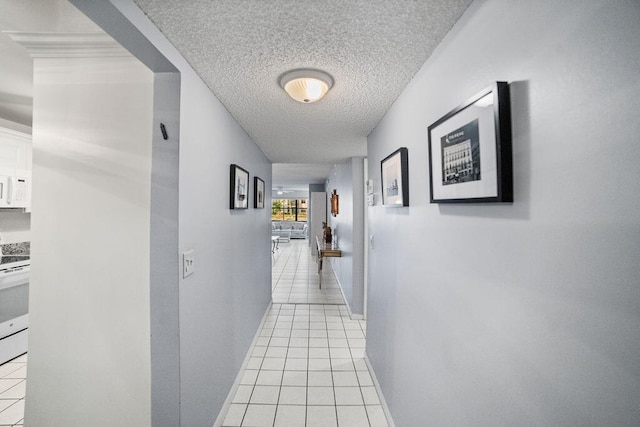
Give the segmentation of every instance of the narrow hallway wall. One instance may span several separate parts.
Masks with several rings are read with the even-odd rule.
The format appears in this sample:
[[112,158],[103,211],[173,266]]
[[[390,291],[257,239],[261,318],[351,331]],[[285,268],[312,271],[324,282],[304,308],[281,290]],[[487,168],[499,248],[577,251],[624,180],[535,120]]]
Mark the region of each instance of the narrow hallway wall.
[[[335,165],[329,177],[327,189],[328,223],[332,228],[334,236],[342,252],[342,258],[327,258],[331,263],[344,295],[351,314],[361,319],[364,311],[364,157],[354,157],[344,163]],[[339,213],[335,217],[330,214],[331,194],[335,188],[339,198]]]
[[[248,210],[233,211],[229,209],[229,166],[234,162],[250,172],[250,201],[253,196],[253,177],[258,176],[265,181],[265,188],[271,188],[271,163],[196,74],[186,61],[130,0],[112,1],[118,8],[181,73],[180,133],[179,252],[194,250],[196,267],[193,275],[180,280],[180,337],[181,425],[212,425],[225,400],[271,298],[270,209],[254,209],[251,202]],[[266,191],[265,207],[271,205],[271,191]]]
[[[547,426],[600,425],[633,426],[640,418],[640,364],[637,353],[640,346],[640,269],[640,186],[638,178],[640,121],[636,117],[640,102],[640,6],[637,1],[523,2],[475,0],[368,139],[370,177],[374,178],[377,204],[368,211],[374,244],[370,249],[367,350],[397,427],[517,425]],[[496,80],[510,81],[513,131],[514,204],[457,205],[429,204],[427,126]],[[401,146],[409,148],[410,207],[397,209],[380,206],[380,161]]]
[[[173,399],[176,374],[172,369],[170,378],[160,378],[168,384],[154,388],[154,425],[175,425],[173,409],[179,403],[180,425],[212,425],[236,376],[271,297],[270,209],[250,209],[242,211],[229,211],[229,167],[233,162],[250,171],[250,201],[253,196],[253,177],[258,176],[265,181],[265,188],[271,188],[271,163],[195,73],[184,59],[131,0],[111,0],[121,16],[115,16],[102,2],[73,1],[98,11],[96,18],[121,34],[123,17],[134,25],[146,40],[136,39],[134,43],[122,42],[158,73],[175,66],[180,74],[179,124],[171,121],[165,122],[171,141],[179,140],[179,163],[178,251],[173,258],[181,266],[182,252],[195,250],[195,274],[176,282],[179,296],[160,302],[175,290],[167,288],[158,289],[152,310],[157,315],[169,314],[172,322],[177,312],[168,305],[179,299],[179,402]],[[152,349],[152,359],[158,366],[173,365],[176,360],[174,343],[167,340]],[[157,50],[170,62],[168,67],[152,54]],[[164,405],[171,408],[171,419],[162,419]],[[271,206],[271,197],[268,191],[264,206]],[[160,213],[163,206],[156,206],[155,213]],[[171,110],[175,105],[164,105]],[[155,224],[162,219],[156,216]]]

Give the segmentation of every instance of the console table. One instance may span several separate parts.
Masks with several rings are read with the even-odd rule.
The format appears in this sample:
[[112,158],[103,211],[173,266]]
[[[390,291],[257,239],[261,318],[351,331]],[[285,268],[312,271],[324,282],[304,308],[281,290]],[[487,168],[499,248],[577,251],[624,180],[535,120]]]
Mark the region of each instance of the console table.
[[319,288],[321,288],[322,280],[322,270],[323,258],[328,257],[341,257],[342,253],[335,243],[326,243],[321,236],[316,236],[316,244],[318,255],[318,264],[319,284]]
[[289,229],[285,230],[281,230],[275,229],[277,230],[272,230],[272,236],[276,236],[280,238],[279,242],[285,242],[283,241],[289,242],[291,238],[291,233],[293,232]]

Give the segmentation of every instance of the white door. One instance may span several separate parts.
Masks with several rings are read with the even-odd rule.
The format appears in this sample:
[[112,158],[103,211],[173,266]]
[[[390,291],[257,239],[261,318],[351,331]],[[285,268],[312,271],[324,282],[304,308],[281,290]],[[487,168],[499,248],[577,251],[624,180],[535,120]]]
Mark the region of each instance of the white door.
[[317,250],[315,242],[315,236],[322,235],[323,228],[322,227],[322,223],[327,221],[327,199],[326,192],[311,192],[311,205],[310,228],[309,240],[313,256],[317,256]]

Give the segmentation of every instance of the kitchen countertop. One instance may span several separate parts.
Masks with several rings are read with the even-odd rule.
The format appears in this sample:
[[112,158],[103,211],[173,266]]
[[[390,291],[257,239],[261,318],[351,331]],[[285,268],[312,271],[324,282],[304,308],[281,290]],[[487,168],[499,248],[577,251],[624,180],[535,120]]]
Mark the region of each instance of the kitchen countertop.
[[16,243],[0,244],[0,267],[5,272],[14,268],[21,268],[30,264],[30,242],[22,242]]
[[28,256],[30,253],[30,242],[21,242],[17,243],[12,243],[0,244],[0,255],[24,255]]

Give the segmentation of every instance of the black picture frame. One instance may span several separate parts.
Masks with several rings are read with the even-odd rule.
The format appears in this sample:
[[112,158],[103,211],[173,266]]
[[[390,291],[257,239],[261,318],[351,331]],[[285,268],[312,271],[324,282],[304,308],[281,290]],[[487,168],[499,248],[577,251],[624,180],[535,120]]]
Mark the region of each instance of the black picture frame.
[[259,209],[264,209],[265,205],[265,183],[260,177],[254,176],[254,208]]
[[513,184],[511,126],[509,86],[507,82],[496,82],[442,117],[428,127],[429,178],[430,194],[430,203],[505,203],[513,202]]
[[230,169],[230,209],[248,209],[249,205],[248,198],[249,200],[249,172],[243,168],[235,164],[231,164]]
[[409,186],[408,163],[408,149],[405,147],[401,147],[381,161],[381,174],[382,202],[383,206],[390,207],[404,207],[409,206]]

